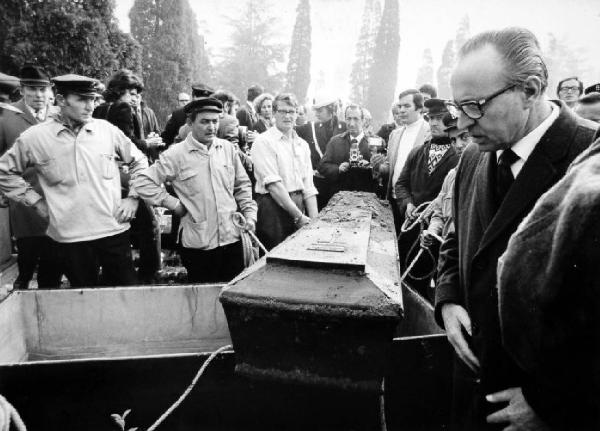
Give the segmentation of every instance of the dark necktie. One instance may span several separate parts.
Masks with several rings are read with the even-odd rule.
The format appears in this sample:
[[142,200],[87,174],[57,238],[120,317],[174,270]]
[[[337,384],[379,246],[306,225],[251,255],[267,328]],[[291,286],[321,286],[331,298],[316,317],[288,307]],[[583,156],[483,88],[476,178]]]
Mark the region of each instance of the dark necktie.
[[135,108],[134,111],[137,122],[139,139],[145,139],[145,134],[143,124],[143,119],[141,111],[141,108]]
[[499,207],[508,191],[514,181],[514,177],[512,172],[511,167],[520,157],[515,154],[513,150],[509,148],[502,153],[498,159],[496,175],[496,201]]

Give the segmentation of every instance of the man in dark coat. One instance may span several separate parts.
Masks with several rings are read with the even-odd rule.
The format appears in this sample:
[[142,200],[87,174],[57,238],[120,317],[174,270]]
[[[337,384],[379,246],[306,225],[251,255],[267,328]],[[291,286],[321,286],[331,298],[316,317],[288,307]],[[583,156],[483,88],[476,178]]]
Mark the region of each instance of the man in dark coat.
[[[568,174],[540,199],[510,240],[506,251],[499,261],[498,288],[503,346],[525,374],[521,393],[538,415],[553,430],[600,430],[600,337],[598,289],[600,285],[600,192],[600,140],[596,143],[570,166]],[[495,395],[498,398],[507,397],[509,393]],[[493,419],[500,420],[502,412]]]
[[[51,240],[46,234],[48,221],[43,218],[32,208],[18,202],[10,201],[10,222],[12,234],[17,240],[19,274],[15,283],[15,288],[27,288],[37,268],[38,287],[51,288],[59,287],[62,274],[59,260]],[[25,65],[20,72],[20,90],[23,98],[12,105],[15,110],[5,110],[0,120],[0,155],[4,154],[15,142],[20,134],[32,126],[45,121],[52,113],[53,108],[48,104],[48,97],[51,85],[50,79],[42,68],[31,65]],[[26,168],[23,173],[23,178],[30,183],[35,191],[43,195],[35,168]]]
[[[186,123],[187,116],[186,115],[183,107],[174,110],[167,123],[164,130],[161,135],[161,137],[166,147],[170,146],[175,140],[179,133],[180,128]],[[214,90],[206,85],[201,83],[192,84],[192,100],[196,100],[202,97],[210,97],[214,92]]]
[[[501,346],[496,285],[496,262],[506,248],[509,238],[540,196],[562,177],[572,160],[591,143],[594,130],[573,114],[564,104],[547,100],[544,95],[547,85],[547,72],[538,41],[532,33],[524,29],[511,28],[499,31],[488,31],[475,36],[463,45],[451,83],[456,106],[459,110],[458,127],[469,131],[474,143],[466,148],[457,169],[454,198],[455,231],[448,234],[441,248],[436,291],[435,319],[444,327],[457,356],[454,375],[453,424],[457,430],[515,429],[542,429],[539,420],[520,391],[523,382],[522,373]],[[497,392],[512,389],[509,397],[499,396]],[[488,424],[486,420],[497,420],[500,414],[502,424]],[[532,428],[517,428],[525,422],[532,424]]]
[[369,162],[371,157],[368,140],[363,130],[364,114],[363,109],[357,105],[349,105],[345,111],[345,119],[348,130],[341,134],[334,136],[329,142],[319,167],[319,173],[323,175],[329,184],[329,188],[332,194],[341,191],[359,191],[374,192],[376,183],[373,177],[373,171]]
[[258,121],[258,115],[254,108],[253,101],[260,95],[264,92],[264,88],[259,85],[254,85],[249,87],[247,91],[247,99],[245,105],[240,107],[236,113],[236,116],[239,122],[239,125],[247,127],[248,129],[252,129],[253,125]]
[[310,121],[302,126],[295,128],[298,135],[308,143],[311,154],[311,161],[314,172],[313,182],[319,193],[317,197],[318,209],[321,210],[327,203],[332,195],[326,180],[318,171],[320,162],[326,150],[327,145],[333,136],[337,135],[346,131],[346,125],[343,121],[339,121],[335,114],[337,105],[337,99],[333,98],[327,98],[316,101],[313,107],[317,120],[316,122]]

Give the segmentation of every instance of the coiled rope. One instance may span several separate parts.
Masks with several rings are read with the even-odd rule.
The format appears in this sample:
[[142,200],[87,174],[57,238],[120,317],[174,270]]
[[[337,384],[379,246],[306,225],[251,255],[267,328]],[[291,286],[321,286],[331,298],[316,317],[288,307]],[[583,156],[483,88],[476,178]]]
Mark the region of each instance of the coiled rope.
[[26,431],[26,427],[24,423],[16,409],[0,394],[0,431],[9,431],[11,424],[12,423],[17,431]]
[[243,251],[244,266],[249,267],[257,261],[259,257],[259,248],[266,255],[268,251],[253,232],[246,229],[246,220],[243,214],[237,212],[232,215],[233,224],[239,229],[242,243]]

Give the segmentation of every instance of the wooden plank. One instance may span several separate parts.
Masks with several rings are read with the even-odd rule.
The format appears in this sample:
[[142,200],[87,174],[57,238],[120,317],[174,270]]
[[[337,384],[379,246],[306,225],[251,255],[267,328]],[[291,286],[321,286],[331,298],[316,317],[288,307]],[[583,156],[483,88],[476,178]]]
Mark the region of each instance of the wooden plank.
[[334,267],[364,271],[366,265],[371,223],[371,211],[359,208],[338,208],[336,212],[330,211],[326,217],[322,217],[301,229],[273,250],[267,256],[267,263],[272,262],[292,263],[303,266]]

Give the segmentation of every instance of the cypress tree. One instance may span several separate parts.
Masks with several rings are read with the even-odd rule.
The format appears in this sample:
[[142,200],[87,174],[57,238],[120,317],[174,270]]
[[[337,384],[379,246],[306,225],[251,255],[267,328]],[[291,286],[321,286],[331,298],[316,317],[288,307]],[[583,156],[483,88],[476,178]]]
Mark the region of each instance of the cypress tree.
[[417,74],[416,85],[418,87],[426,83],[433,84],[434,75],[432,54],[430,48],[426,48],[423,53],[423,57],[422,62]]
[[458,53],[461,48],[464,44],[470,37],[470,21],[468,15],[464,15],[459,25],[456,36],[454,46],[456,53]]
[[296,20],[293,31],[290,52],[287,69],[287,81],[286,90],[295,94],[301,104],[304,102],[310,81],[311,51],[311,34],[310,5],[309,0],[300,0],[297,7],[297,13]]
[[356,58],[353,64],[350,78],[351,88],[351,98],[353,102],[363,104],[367,99],[367,90],[369,83],[369,72],[373,62],[373,58],[378,28],[381,18],[381,6],[378,0],[366,0],[363,13],[363,21],[361,27],[360,34],[356,46]]
[[450,80],[455,61],[454,42],[453,40],[449,40],[446,44],[442,56],[442,60],[437,72],[438,98],[449,99],[452,97],[452,93],[450,85]]
[[369,71],[369,82],[366,107],[371,111],[374,123],[376,126],[385,122],[388,116],[390,106],[395,97],[395,92],[397,77],[398,58],[400,42],[399,29],[399,11],[398,0],[385,0],[383,12],[381,21],[377,35],[374,53],[373,63]]
[[160,122],[174,109],[176,95],[182,91],[189,92],[192,82],[207,79],[209,74],[209,68],[203,40],[198,33],[196,17],[187,0],[136,0],[129,14],[132,34],[142,46],[142,72],[145,88],[144,97],[146,101],[155,111]]

